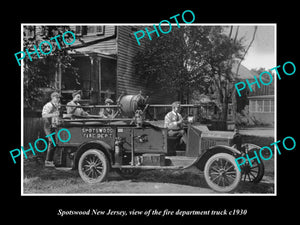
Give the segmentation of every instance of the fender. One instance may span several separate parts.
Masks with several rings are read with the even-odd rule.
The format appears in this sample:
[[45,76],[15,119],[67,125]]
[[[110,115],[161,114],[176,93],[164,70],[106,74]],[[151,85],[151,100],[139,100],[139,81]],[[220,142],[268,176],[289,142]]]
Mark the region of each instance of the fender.
[[202,171],[204,170],[204,167],[207,160],[213,155],[219,153],[226,153],[230,154],[234,156],[237,156],[241,154],[238,150],[232,147],[224,145],[216,145],[207,149],[203,154],[199,156],[197,161],[194,164],[196,167]]
[[107,157],[109,161],[110,166],[111,165],[113,161],[112,152],[113,151],[112,147],[105,142],[104,141],[96,140],[90,140],[92,141],[82,143],[77,149],[75,154],[74,161],[74,165],[77,170],[78,162],[80,157],[85,151],[89,149],[94,148],[101,150]]
[[242,144],[242,147],[247,146],[248,147],[248,151],[250,151],[254,149],[261,149],[261,147],[257,145],[249,143],[246,143]]
[[[213,146],[208,149],[205,153],[209,151],[216,151],[218,149],[223,149],[228,152],[229,151],[234,155],[240,154],[240,152],[236,149],[232,147],[224,145],[215,145],[217,146]],[[217,153],[219,153],[218,151]]]

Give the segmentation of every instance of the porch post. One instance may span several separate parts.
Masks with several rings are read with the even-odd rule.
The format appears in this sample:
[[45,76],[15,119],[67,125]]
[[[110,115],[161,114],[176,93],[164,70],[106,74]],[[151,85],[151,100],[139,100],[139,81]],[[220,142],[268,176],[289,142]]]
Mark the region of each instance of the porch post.
[[57,91],[61,93],[62,89],[61,91],[62,77],[61,61],[60,57],[58,57],[57,62],[57,69],[55,73],[55,87],[54,87]]

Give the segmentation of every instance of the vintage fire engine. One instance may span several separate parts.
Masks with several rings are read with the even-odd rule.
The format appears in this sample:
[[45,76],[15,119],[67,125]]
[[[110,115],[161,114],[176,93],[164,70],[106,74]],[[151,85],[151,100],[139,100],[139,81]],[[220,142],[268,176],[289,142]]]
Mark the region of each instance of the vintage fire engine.
[[229,192],[235,189],[238,185],[241,179],[256,183],[260,181],[264,174],[264,164],[252,161],[252,167],[248,164],[243,164],[240,172],[234,159],[246,153],[250,156],[252,151],[261,147],[251,144],[243,143],[240,150],[234,147],[234,132],[216,131],[209,131],[206,126],[193,124],[191,118],[186,124],[185,128],[187,135],[187,144],[183,146],[179,144],[179,139],[167,136],[167,128],[165,128],[156,121],[145,119],[145,113],[151,105],[146,105],[146,98],[139,94],[137,95],[128,95],[120,96],[115,106],[86,106],[85,108],[100,107],[98,108],[113,107],[119,112],[112,118],[101,118],[95,114],[83,118],[66,115],[61,115],[57,124],[57,129],[66,128],[71,132],[71,137],[70,141],[64,143],[57,140],[56,161],[57,165],[65,167],[72,167],[78,170],[81,177],[86,183],[95,183],[103,181],[111,170],[115,170],[121,175],[126,178],[132,178],[137,175],[140,171],[148,169],[160,169],[176,170],[188,168],[195,165],[199,170],[204,172],[204,176],[207,183],[212,189],[218,192]]

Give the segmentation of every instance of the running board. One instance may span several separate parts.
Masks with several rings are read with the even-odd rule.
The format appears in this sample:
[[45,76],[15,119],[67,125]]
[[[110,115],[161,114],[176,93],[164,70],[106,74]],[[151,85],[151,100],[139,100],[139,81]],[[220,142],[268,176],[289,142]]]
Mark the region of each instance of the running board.
[[165,166],[153,165],[113,165],[112,168],[116,168],[133,169],[183,169],[192,166],[197,160],[198,159],[194,157],[178,156],[166,156],[165,158],[166,164]]
[[198,159],[194,157],[178,156],[166,156],[166,160],[170,160],[171,163],[170,166],[175,166],[188,167],[194,164],[197,160]]
[[117,169],[115,168],[126,169],[146,169],[144,170],[151,169],[171,169],[169,170],[174,169],[182,169],[185,167],[181,166],[151,166],[147,165],[135,166],[129,165],[117,166],[113,165],[112,168]]

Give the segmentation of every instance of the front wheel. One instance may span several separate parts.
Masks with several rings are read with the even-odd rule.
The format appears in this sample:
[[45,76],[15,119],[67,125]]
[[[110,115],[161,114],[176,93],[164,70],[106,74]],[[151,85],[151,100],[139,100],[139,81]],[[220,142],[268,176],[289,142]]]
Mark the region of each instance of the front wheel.
[[227,153],[218,153],[209,158],[205,165],[204,169],[204,173],[205,179],[208,185],[214,190],[218,192],[229,192],[235,189],[238,185],[240,181],[241,177],[241,173],[239,170],[235,161],[235,157]]
[[100,150],[96,149],[90,149],[88,150],[82,154],[79,160],[78,167],[79,173],[82,179],[87,183],[97,183],[103,181],[106,177],[108,173],[109,169],[109,164],[107,158],[104,153]]

